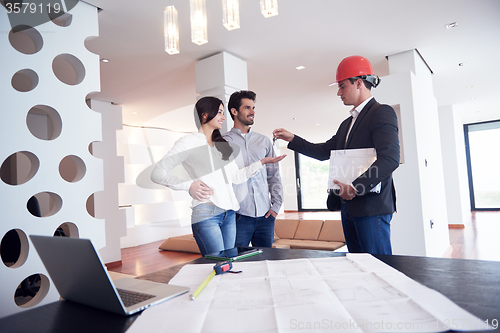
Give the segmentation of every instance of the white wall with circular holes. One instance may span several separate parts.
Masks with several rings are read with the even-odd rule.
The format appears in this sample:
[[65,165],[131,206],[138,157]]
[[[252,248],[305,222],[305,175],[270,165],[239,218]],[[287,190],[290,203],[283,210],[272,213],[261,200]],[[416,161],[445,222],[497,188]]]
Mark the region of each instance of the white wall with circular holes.
[[103,190],[103,160],[93,156],[89,150],[90,143],[102,140],[101,114],[90,109],[85,101],[87,94],[100,90],[99,75],[99,57],[85,49],[84,40],[98,35],[97,8],[80,1],[69,13],[41,25],[33,27],[11,27],[5,9],[0,7],[0,31],[9,32],[0,35],[0,88],[1,112],[0,131],[3,141],[0,147],[0,210],[2,214],[0,224],[1,255],[0,270],[0,317],[39,305],[57,301],[59,295],[30,240],[28,235],[39,235],[90,238],[98,249],[105,246],[105,228],[103,219],[96,219],[90,214],[93,194]]

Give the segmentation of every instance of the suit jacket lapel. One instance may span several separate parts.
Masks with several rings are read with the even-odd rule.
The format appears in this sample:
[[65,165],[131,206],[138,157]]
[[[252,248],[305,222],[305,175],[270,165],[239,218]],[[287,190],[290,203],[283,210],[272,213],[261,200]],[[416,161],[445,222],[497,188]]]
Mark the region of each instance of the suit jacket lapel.
[[345,147],[349,147],[348,146],[351,141],[356,130],[359,125],[363,120],[363,119],[367,114],[370,108],[376,103],[375,98],[372,98],[365,106],[359,114],[357,118],[350,131],[348,139],[345,145]]

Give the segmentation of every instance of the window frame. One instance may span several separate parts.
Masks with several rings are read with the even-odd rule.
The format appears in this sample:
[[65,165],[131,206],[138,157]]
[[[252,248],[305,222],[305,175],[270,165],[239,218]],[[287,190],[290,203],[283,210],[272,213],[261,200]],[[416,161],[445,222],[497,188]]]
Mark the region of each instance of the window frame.
[[470,149],[469,134],[469,127],[471,126],[492,123],[499,123],[500,126],[500,120],[493,120],[491,121],[480,122],[465,124],[463,125],[464,133],[464,137],[466,157],[467,170],[469,189],[469,197],[470,201],[471,211],[496,211],[500,210],[500,207],[494,208],[480,208],[476,207],[475,201],[474,188],[474,183],[472,173],[472,165]]
[[327,191],[325,191],[325,195],[324,199],[325,207],[324,209],[314,208],[305,208],[303,207],[301,191],[301,187],[302,181],[300,177],[300,155],[302,155],[295,151],[294,150],[295,162],[295,167],[296,175],[295,182],[297,197],[297,203],[298,211],[301,212],[325,212],[329,211],[326,206],[327,196]]

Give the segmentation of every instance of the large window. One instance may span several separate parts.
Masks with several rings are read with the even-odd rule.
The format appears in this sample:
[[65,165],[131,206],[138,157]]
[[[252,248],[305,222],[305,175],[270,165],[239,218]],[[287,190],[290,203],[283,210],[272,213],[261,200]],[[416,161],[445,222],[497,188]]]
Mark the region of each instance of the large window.
[[326,211],[327,209],[326,205],[328,181],[329,160],[324,161],[320,161],[295,152],[296,174],[298,205],[298,211]]
[[464,125],[469,183],[471,204],[472,210],[500,210],[500,150],[499,146],[500,142],[500,121],[493,121],[480,123]]

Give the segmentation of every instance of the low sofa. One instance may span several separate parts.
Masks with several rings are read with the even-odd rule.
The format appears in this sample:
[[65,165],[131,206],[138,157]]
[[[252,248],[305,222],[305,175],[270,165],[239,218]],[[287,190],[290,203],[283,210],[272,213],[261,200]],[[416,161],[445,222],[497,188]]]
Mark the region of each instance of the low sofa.
[[[275,235],[273,247],[282,248],[321,250],[334,251],[345,245],[345,241],[342,228],[342,224],[340,220],[312,220],[290,219],[276,219],[275,224]],[[201,253],[192,234],[167,238],[160,246],[159,249],[173,251],[196,253]]]
[[277,219],[275,222],[275,239],[273,243],[273,247],[288,247],[294,249],[324,250],[331,251],[337,250],[345,245],[345,241],[341,220],[310,220],[288,219]]

